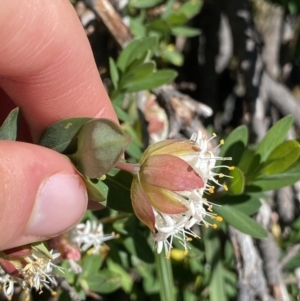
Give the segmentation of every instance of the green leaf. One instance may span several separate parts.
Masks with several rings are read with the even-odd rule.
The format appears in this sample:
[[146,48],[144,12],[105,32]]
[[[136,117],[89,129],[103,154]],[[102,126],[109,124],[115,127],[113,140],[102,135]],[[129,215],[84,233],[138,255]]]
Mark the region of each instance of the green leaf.
[[126,83],[124,85],[124,89],[128,92],[137,92],[143,90],[147,90],[155,88],[161,86],[170,82],[176,78],[177,74],[178,73],[173,70],[163,69],[165,70],[160,70],[147,76],[143,78],[134,80]]
[[36,242],[38,243],[34,243],[31,245],[32,249],[36,250],[36,251],[40,252],[46,256],[50,259],[52,259],[52,256],[48,249],[44,244],[43,242]]
[[146,36],[146,29],[143,22],[140,18],[130,18],[130,29],[135,38],[142,38]]
[[262,195],[263,194],[257,194],[251,193],[253,194],[244,194],[236,196],[230,195],[226,195],[217,199],[212,201],[213,203],[218,204],[222,206],[227,205],[231,207],[232,208],[233,207],[237,210],[242,212],[247,215],[251,215],[257,212],[261,206],[261,203],[259,199]]
[[178,8],[176,12],[184,14],[187,18],[189,20],[195,16],[199,13],[203,4],[204,3],[200,0],[191,0],[185,2]]
[[157,38],[155,37],[148,37],[146,38],[136,39],[130,42],[123,50],[119,56],[117,62],[117,66],[123,73],[127,67],[133,62],[138,59],[145,56],[144,55],[150,50],[153,54],[157,48],[158,42]]
[[119,274],[121,277],[121,284],[124,291],[128,293],[131,292],[133,284],[133,279],[124,269],[121,265],[116,262],[115,262],[110,258],[108,258],[106,262],[107,262],[107,265],[110,271]]
[[180,26],[185,24],[188,20],[187,16],[183,13],[175,11],[174,11],[165,19],[170,26],[171,29],[174,26]]
[[104,294],[110,293],[118,289],[121,285],[121,275],[115,272],[107,270],[102,270],[96,274],[89,274],[85,279],[88,285],[89,289],[90,290],[99,293],[106,293]]
[[198,29],[186,26],[175,26],[177,27],[172,27],[171,30],[172,34],[176,36],[190,37],[194,37],[199,35],[200,34],[200,30]]
[[227,299],[225,292],[224,282],[223,275],[223,268],[222,263],[220,257],[220,253],[219,251],[221,247],[220,239],[217,235],[216,232],[211,229],[205,229],[203,232],[204,241],[206,258],[208,263],[211,268],[211,277],[209,285],[210,290],[209,299],[211,301],[226,301]]
[[117,211],[128,212],[132,213],[133,211],[130,195],[130,190],[132,179],[132,175],[128,173],[123,171],[119,171],[115,176],[111,176],[107,175],[104,182],[108,187],[109,189],[107,197],[107,201],[106,206]]
[[299,157],[300,153],[300,146],[298,142],[293,140],[289,140],[282,143],[274,149],[272,153],[269,156],[266,161],[263,165],[262,169],[260,170],[260,174],[265,175],[269,175],[276,174],[280,173],[289,168],[292,164],[296,162]]
[[142,154],[141,148],[139,144],[137,142],[133,141],[132,142],[128,147],[126,150],[126,153],[130,155],[129,156],[137,160],[139,160],[141,158]]
[[259,144],[251,161],[249,169],[249,173],[252,174],[256,173],[260,169],[261,163],[265,162],[265,161],[270,154],[277,146],[283,142],[287,134],[293,123],[293,117],[290,115],[285,117],[279,121],[270,129],[266,135]]
[[100,180],[97,180],[95,183],[90,180],[89,178],[82,176],[82,178],[86,186],[86,187],[88,194],[88,198],[94,201],[99,202],[104,202],[107,198],[108,191],[108,187]]
[[0,140],[10,140],[15,141],[17,138],[18,127],[20,118],[20,112],[19,108],[16,108],[12,110],[7,117],[0,128]]
[[145,8],[149,8],[157,5],[164,1],[162,0],[130,0],[129,5],[135,8],[143,9]]
[[114,108],[116,112],[118,119],[124,122],[127,122],[131,123],[132,121],[132,117],[123,110],[120,106],[116,105],[114,105]]
[[170,25],[165,21],[161,19],[156,19],[146,24],[146,27],[148,31],[152,31],[161,33],[166,39],[169,36],[171,29]]
[[229,193],[231,193],[235,195],[242,194],[244,190],[244,184],[245,180],[244,179],[244,175],[242,171],[237,167],[235,167],[234,170],[230,170],[229,175],[229,176],[233,178],[228,178],[227,183],[228,181],[228,189]]
[[77,146],[77,136],[79,131],[83,125],[93,118],[69,118],[55,123],[46,129],[42,135],[41,140],[40,138],[39,144],[45,147],[50,148],[58,152],[66,154],[71,154],[76,152]]
[[153,263],[154,259],[153,252],[148,243],[146,238],[143,234],[138,231],[133,231],[135,232],[130,232],[131,235],[126,237],[123,242],[123,244],[130,254],[136,256],[141,260],[148,263]]
[[214,208],[214,212],[215,212],[222,217],[229,224],[242,232],[243,232],[253,237],[258,238],[263,238],[267,237],[267,231],[255,221],[251,218],[245,214],[238,210],[232,207],[232,206],[225,205],[220,207],[215,206]]
[[126,88],[126,83],[128,83],[141,80],[143,78],[144,78],[153,72],[154,72],[155,67],[155,63],[151,61],[151,62],[144,63],[141,65],[129,69],[122,78],[122,79],[120,84],[123,89],[124,85],[125,85]]
[[94,274],[98,272],[102,264],[103,260],[101,253],[99,254],[91,254],[83,257],[82,264],[81,263],[82,269],[82,273],[81,277],[86,277],[90,274]]
[[130,137],[124,134],[121,128],[111,120],[107,119],[102,119],[94,119],[86,123],[81,129],[78,135],[78,143],[77,152],[73,155],[70,156],[71,159],[81,173],[85,176],[91,178],[99,178],[110,170],[117,162],[130,142]]
[[109,60],[109,67],[111,79],[115,90],[118,86],[119,76],[118,72],[117,67],[114,60],[110,57]]
[[234,166],[237,166],[239,162],[248,143],[248,131],[247,126],[243,125],[238,127],[230,133],[230,134],[226,139],[224,144],[221,149],[220,154],[221,157],[231,157],[232,159],[231,163],[230,164]]
[[248,149],[250,148],[246,149],[245,149],[240,160],[238,164],[238,166],[244,173],[244,174],[248,173],[248,170],[250,166],[250,164],[255,152],[253,149]]
[[250,192],[265,191],[277,189],[294,184],[295,183],[300,180],[300,160],[298,160],[293,166],[281,173],[267,176],[265,177],[260,177],[251,182],[245,187],[245,191]]

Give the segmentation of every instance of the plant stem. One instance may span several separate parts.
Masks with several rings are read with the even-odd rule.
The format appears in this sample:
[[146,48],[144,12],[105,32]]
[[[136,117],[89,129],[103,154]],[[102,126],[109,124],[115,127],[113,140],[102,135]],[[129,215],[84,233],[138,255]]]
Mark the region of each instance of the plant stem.
[[174,301],[176,300],[175,296],[175,292],[174,281],[172,271],[171,261],[170,259],[166,259],[163,253],[157,254],[157,252],[153,252],[155,253],[155,259],[157,274],[160,285],[160,297],[161,301]]
[[116,163],[115,167],[124,171],[131,173],[133,175],[137,174],[138,173],[140,169],[140,165],[138,164],[133,164],[120,161]]

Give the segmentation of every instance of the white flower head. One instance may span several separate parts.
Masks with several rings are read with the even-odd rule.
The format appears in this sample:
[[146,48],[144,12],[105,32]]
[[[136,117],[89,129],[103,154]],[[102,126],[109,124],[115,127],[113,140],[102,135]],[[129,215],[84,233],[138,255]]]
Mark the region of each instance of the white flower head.
[[223,165],[216,166],[217,160],[228,160],[232,159],[215,156],[214,153],[217,148],[225,142],[222,139],[219,146],[213,150],[209,150],[209,141],[215,137],[215,133],[211,139],[206,139],[200,131],[193,134],[190,140],[168,140],[157,143],[149,147],[143,155],[140,161],[140,170],[134,177],[131,192],[131,196],[134,210],[137,216],[152,230],[157,247],[158,254],[164,249],[167,258],[169,257],[174,237],[178,239],[187,252],[188,247],[187,242],[193,237],[198,237],[191,229],[195,224],[216,227],[215,223],[211,224],[205,219],[207,216],[218,221],[223,219],[212,212],[212,204],[206,199],[204,195],[214,193],[215,187],[219,189],[228,190],[227,185],[219,183],[218,178],[229,177],[221,173],[215,173],[214,169],[222,167],[232,170],[234,168]]
[[[187,252],[188,247],[186,242],[197,236],[191,229],[195,224],[202,225],[207,227],[212,226],[216,229],[217,225],[208,223],[204,218],[208,216],[219,221],[223,219],[212,212],[212,204],[204,197],[204,193],[213,193],[215,185],[227,190],[227,186],[219,183],[216,177],[227,177],[223,174],[213,172],[214,168],[224,167],[230,170],[234,167],[222,166],[215,166],[217,160],[229,160],[232,158],[224,158],[215,156],[212,151],[208,151],[208,144],[210,140],[205,139],[200,131],[198,133],[194,133],[190,139],[191,143],[200,149],[198,153],[185,154],[180,157],[190,164],[197,173],[202,179],[204,183],[203,188],[180,192],[185,197],[180,199],[183,204],[189,209],[183,213],[172,215],[166,215],[154,209],[156,217],[156,221],[155,225],[156,229],[155,240],[157,244],[157,252],[160,253],[164,247],[166,257],[170,257],[170,252],[172,248],[172,241],[175,236],[183,246]],[[225,144],[222,139],[220,145]],[[215,137],[214,134],[211,139]]]
[[61,255],[58,253],[53,254],[51,250],[48,254],[43,253],[35,249],[27,255],[21,258],[23,260],[17,259],[11,261],[7,260],[9,264],[13,265],[18,273],[18,277],[13,276],[6,273],[0,266],[0,283],[2,284],[2,288],[6,296],[10,299],[13,294],[15,284],[19,284],[23,289],[30,289],[34,288],[38,291],[41,291],[45,287],[50,290],[52,285],[57,286],[53,273],[53,268],[56,267],[59,269],[61,269],[51,262]]
[[84,223],[78,224],[74,230],[72,240],[77,243],[78,247],[83,251],[87,251],[88,249],[93,248],[93,253],[99,253],[100,249],[104,242],[118,237],[115,233],[109,234],[104,234],[103,230],[103,226],[101,222],[98,225],[96,221],[91,221],[87,220],[86,223]]

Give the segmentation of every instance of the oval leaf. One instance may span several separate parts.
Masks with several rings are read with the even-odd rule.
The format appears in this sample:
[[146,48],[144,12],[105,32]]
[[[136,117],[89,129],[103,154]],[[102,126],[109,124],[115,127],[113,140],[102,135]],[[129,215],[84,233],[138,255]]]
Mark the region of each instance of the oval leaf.
[[280,173],[289,168],[292,164],[296,162],[300,154],[300,146],[298,142],[293,140],[289,140],[291,141],[286,141],[281,144],[277,147],[274,150],[267,159],[263,166],[264,166],[260,172],[262,174],[266,175],[270,175]]
[[116,175],[107,175],[104,183],[108,186],[108,190],[106,206],[117,211],[127,212],[132,213],[133,211],[130,194],[130,189],[132,181],[132,175],[128,173],[123,171],[119,171]]
[[17,138],[18,127],[20,118],[20,113],[19,108],[16,108],[12,110],[7,117],[0,128],[0,140],[10,140],[15,141]]
[[293,123],[294,118],[290,115],[285,117],[279,121],[270,129],[266,135],[259,144],[251,161],[249,169],[249,174],[254,174],[259,171],[261,167],[261,163],[265,162],[267,158],[276,147],[283,142],[287,134]]
[[155,88],[168,83],[175,79],[176,75],[177,77],[177,72],[173,71],[175,70],[170,70],[166,69],[164,70],[160,70],[148,75],[148,76],[134,80],[132,80],[124,84],[123,88],[128,92],[135,92],[143,90],[147,90]]
[[77,136],[79,131],[83,125],[93,118],[69,118],[55,123],[46,129],[42,135],[41,140],[40,138],[39,144],[45,147],[53,149],[60,153],[69,154],[75,153],[77,148]]
[[227,205],[225,205],[220,207],[214,206],[214,212],[223,217],[226,222],[242,232],[256,238],[263,238],[267,237],[267,231],[260,225],[254,220],[245,214],[238,210]]
[[230,170],[229,175],[231,178],[228,179],[228,189],[230,193],[237,195],[242,194],[244,190],[244,184],[245,180],[244,179],[244,175],[242,171],[237,167],[235,167],[234,170]]
[[88,196],[89,199],[98,202],[104,202],[107,198],[108,191],[108,187],[100,180],[95,183],[92,182],[89,178],[82,176],[82,178],[85,184],[87,190]]
[[91,178],[98,178],[109,171],[117,162],[130,142],[130,138],[124,134],[120,127],[112,121],[107,119],[93,119],[85,124],[81,129],[78,135],[78,148],[76,153],[70,157],[75,163],[79,171],[85,176]]
[[110,293],[114,291],[120,287],[121,285],[121,276],[117,273],[107,270],[102,270],[95,274],[89,274],[85,279],[88,285],[89,290],[99,293]]
[[238,127],[230,133],[228,137],[226,138],[225,143],[222,147],[219,156],[222,157],[232,157],[231,165],[237,166],[239,163],[245,149],[248,143],[248,131],[247,126],[243,125]]

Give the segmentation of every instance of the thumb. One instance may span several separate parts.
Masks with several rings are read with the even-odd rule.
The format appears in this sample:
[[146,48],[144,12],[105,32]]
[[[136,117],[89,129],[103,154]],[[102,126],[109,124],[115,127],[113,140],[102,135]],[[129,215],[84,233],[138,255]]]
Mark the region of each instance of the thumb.
[[66,231],[79,221],[86,209],[88,199],[84,183],[69,160],[65,157],[49,149],[36,145],[12,141],[0,141],[0,230],[0,250],[8,249],[13,247],[47,239]]

